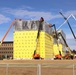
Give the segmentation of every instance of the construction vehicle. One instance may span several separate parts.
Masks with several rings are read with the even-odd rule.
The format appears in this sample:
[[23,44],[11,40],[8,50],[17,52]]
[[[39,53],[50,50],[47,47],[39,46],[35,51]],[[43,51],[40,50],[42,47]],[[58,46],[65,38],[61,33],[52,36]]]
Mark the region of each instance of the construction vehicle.
[[[59,34],[62,38],[64,42],[67,49],[68,49],[69,53],[68,53],[63,57],[66,59],[73,59],[74,58],[73,53],[72,53],[70,48],[67,43],[62,34],[60,33],[57,34],[56,28],[55,31],[56,34],[55,34],[58,40],[58,38]],[[75,40],[76,40],[76,37],[70,24],[67,18],[60,12],[59,12],[63,17],[67,23],[70,29]],[[59,29],[58,28],[58,30],[59,30]]]
[[[67,43],[62,34],[57,32],[55,24],[50,27],[54,27],[55,32],[54,30],[53,34],[54,32],[53,37],[56,38],[58,41],[59,37],[58,38],[59,34],[62,38],[68,51],[70,52],[68,53],[63,57],[62,56],[60,50],[59,50],[59,54],[55,55],[55,58],[53,59],[59,59],[63,58],[68,59],[73,59],[74,56],[73,55],[70,48]],[[59,45],[57,41],[57,45],[59,49],[59,46]],[[71,29],[72,31],[72,28]],[[74,33],[73,32],[73,34],[74,34]]]
[[59,48],[58,38],[59,40],[58,36],[55,24],[54,24],[49,27],[54,27],[53,36],[53,38],[56,38],[57,42],[56,42],[58,47],[59,53],[60,54],[55,55],[54,59],[56,60],[57,59],[61,60],[62,56],[61,52]]
[[59,34],[62,38],[68,51],[70,52],[66,54],[63,58],[66,59],[73,59],[74,57],[72,52],[71,51],[71,50],[66,41],[61,33],[58,33],[58,36]]
[[36,49],[34,50],[33,59],[42,59],[40,56],[39,52],[38,54],[37,51],[36,52],[39,40],[40,32],[42,29],[42,22],[44,21],[43,17],[41,17],[39,23],[40,21],[38,31],[36,39]]

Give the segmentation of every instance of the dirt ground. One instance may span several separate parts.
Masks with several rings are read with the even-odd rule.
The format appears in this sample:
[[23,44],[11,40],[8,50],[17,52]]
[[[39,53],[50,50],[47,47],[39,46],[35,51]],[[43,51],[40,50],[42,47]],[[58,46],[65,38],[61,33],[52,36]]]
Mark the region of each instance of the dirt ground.
[[0,60],[0,64],[23,64],[21,63],[26,64],[44,64],[42,63],[49,64],[76,64],[76,59],[72,60]]
[[0,75],[75,75],[76,73],[76,60],[1,60],[0,63]]

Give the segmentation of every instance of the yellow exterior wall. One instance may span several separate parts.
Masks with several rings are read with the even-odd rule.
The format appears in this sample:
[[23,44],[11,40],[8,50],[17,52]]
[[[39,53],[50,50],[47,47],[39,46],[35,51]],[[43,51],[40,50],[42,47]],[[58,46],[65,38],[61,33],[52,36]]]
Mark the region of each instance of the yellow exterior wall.
[[[15,31],[14,34],[14,51],[13,56],[14,60],[16,58],[21,58],[32,59],[32,54],[33,56],[34,51],[36,48],[36,43],[37,31]],[[37,53],[40,54],[41,57],[44,58],[52,58],[53,56],[53,40],[52,36],[47,33],[46,33],[42,31],[41,33],[40,31],[40,35],[39,40],[37,46]]]
[[63,54],[62,49],[62,44],[59,44],[59,46],[56,44],[54,44],[53,47],[54,52],[54,56],[58,54],[59,54],[59,49],[61,52],[61,54]]
[[54,53],[53,48],[53,37],[47,33],[45,33],[45,58],[51,58],[49,57],[53,58],[54,54],[52,53]]

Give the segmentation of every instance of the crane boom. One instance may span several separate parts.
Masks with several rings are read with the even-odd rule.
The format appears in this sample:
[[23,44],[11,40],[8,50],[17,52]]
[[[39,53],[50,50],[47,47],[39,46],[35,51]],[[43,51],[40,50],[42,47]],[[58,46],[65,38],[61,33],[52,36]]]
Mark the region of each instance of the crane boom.
[[61,33],[58,33],[58,36],[59,34],[62,38],[65,44],[67,49],[68,49],[68,50],[71,55],[71,51],[66,41]]
[[74,33],[70,24],[67,18],[60,12],[59,12],[67,22],[68,25],[71,31],[74,38],[75,40],[76,38],[76,37]]
[[3,37],[1,41],[1,45],[2,44],[7,35],[14,24],[16,20],[14,20],[11,24],[7,31]]

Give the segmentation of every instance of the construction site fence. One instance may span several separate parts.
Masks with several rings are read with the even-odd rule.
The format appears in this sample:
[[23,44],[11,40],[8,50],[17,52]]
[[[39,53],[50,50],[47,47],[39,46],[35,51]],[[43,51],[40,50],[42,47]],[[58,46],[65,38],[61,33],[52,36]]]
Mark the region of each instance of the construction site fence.
[[0,75],[76,75],[76,64],[0,64]]

